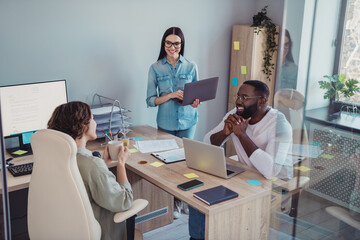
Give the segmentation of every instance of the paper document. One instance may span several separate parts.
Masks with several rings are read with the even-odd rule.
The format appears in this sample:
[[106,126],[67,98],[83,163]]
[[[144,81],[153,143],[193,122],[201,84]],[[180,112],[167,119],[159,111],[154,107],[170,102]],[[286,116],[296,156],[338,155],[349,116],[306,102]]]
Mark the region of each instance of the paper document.
[[[325,150],[321,150],[320,146],[314,145],[294,144],[292,144],[292,150],[291,152],[287,152],[288,146],[288,144],[284,143],[279,143],[278,147],[278,151],[280,152],[287,153],[291,155],[306,157],[315,158],[319,157],[323,152]],[[299,160],[293,159],[294,164],[295,162],[303,160],[304,159],[297,159]]]
[[321,150],[320,146],[308,145],[297,144],[293,144],[292,153],[292,155],[303,156],[305,157],[316,158],[320,156],[324,150]]
[[[120,108],[117,106],[111,107],[113,106],[103,106],[105,107],[93,108],[92,107],[91,111],[93,115],[97,115],[110,114],[112,109],[113,109],[113,112],[120,112]],[[122,108],[121,109],[123,113],[128,112],[129,112],[129,110]]]
[[174,138],[169,140],[158,140],[140,141],[136,141],[135,147],[142,153],[146,153],[153,152],[162,151],[172,149],[179,148]]
[[171,163],[185,160],[185,155],[184,148],[179,148],[181,149],[176,149],[163,152],[152,153],[151,155],[152,155],[157,158],[166,163]]

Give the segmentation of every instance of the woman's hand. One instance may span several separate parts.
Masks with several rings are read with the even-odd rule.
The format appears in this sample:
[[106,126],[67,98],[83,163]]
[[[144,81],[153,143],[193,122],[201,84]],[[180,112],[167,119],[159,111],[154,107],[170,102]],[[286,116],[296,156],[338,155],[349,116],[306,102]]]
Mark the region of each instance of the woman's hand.
[[171,99],[175,98],[179,98],[179,99],[183,100],[183,94],[184,94],[182,90],[178,90],[178,91],[170,93],[168,95]]
[[109,148],[107,144],[105,147],[105,149],[103,155],[103,159],[107,166],[109,166],[109,165],[112,161],[109,154]]
[[128,148],[123,146],[120,146],[120,150],[118,156],[118,165],[125,166],[126,161],[128,160],[130,156],[130,152]]
[[198,100],[200,99],[195,99],[193,103],[190,105],[194,108],[196,108],[202,103]]

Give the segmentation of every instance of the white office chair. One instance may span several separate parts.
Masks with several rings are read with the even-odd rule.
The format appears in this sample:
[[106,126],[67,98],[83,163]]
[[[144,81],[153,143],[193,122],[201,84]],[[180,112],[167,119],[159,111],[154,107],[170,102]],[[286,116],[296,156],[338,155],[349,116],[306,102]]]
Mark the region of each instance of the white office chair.
[[[31,139],[31,144],[34,155],[34,165],[29,188],[28,205],[28,225],[29,235],[31,239],[100,239],[101,235],[101,229],[99,224],[95,219],[91,205],[82,179],[76,162],[77,147],[74,140],[68,135],[54,130],[47,129],[36,132]],[[114,217],[114,222],[121,222],[136,214],[147,206],[148,200],[138,199],[133,202],[132,208],[127,211],[118,213]]]
[[359,230],[360,230],[360,222],[356,220],[351,216],[350,211],[341,207],[335,206],[330,206],[325,208],[326,212],[342,221],[347,224]]

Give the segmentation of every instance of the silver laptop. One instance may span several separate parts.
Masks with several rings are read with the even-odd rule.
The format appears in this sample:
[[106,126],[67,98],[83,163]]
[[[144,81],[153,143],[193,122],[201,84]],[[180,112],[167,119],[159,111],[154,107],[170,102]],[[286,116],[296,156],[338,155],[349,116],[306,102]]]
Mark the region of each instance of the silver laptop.
[[184,87],[184,91],[183,100],[176,98],[172,100],[175,101],[175,102],[183,106],[187,105],[192,104],[195,99],[199,99],[200,101],[201,102],[213,99],[216,97],[216,94],[218,82],[219,77],[212,77],[214,78],[210,78],[198,81],[187,83],[186,83]]
[[238,174],[245,171],[245,169],[240,167],[234,166],[226,163],[226,159],[224,153],[224,148],[213,145],[208,144],[194,140],[183,138],[183,142],[185,153],[186,163],[188,167],[208,173],[222,178],[229,178]]

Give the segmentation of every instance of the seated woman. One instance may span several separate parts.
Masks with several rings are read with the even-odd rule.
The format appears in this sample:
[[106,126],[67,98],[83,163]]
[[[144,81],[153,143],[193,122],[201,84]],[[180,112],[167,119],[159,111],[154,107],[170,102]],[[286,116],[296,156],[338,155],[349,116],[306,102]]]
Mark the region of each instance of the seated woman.
[[97,139],[96,132],[96,124],[91,113],[90,107],[86,103],[74,101],[58,106],[54,111],[48,123],[48,128],[63,132],[71,136],[75,141],[78,147],[77,158],[77,163],[88,195],[91,203],[94,214],[101,227],[101,239],[126,239],[126,227],[125,222],[119,223],[114,223],[113,218],[115,212],[126,211],[132,206],[133,198],[132,190],[127,178],[125,167],[125,163],[128,159],[130,155],[129,151],[127,147],[121,147],[117,160],[117,180],[113,173],[107,168],[111,161],[109,155],[108,146],[106,146],[103,155],[103,159],[92,156],[92,152],[86,148],[86,142]]

